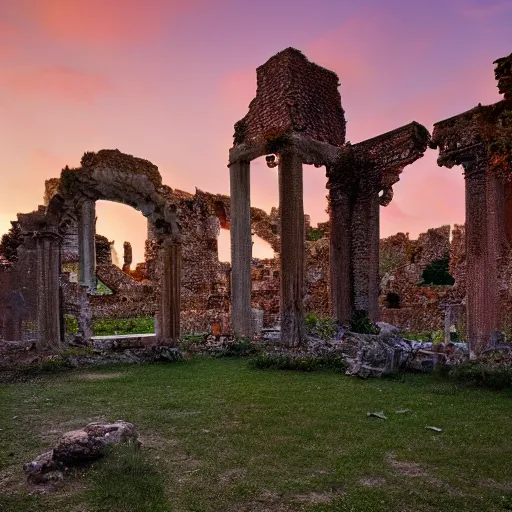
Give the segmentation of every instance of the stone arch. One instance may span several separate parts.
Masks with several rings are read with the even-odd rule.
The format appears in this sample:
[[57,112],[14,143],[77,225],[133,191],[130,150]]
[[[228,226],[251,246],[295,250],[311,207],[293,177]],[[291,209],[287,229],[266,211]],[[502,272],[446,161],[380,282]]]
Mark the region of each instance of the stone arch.
[[[162,344],[177,344],[179,335],[181,235],[181,227],[177,218],[177,206],[173,200],[171,188],[163,184],[157,167],[146,160],[122,153],[118,150],[101,150],[96,153],[86,152],[81,160],[81,167],[72,169],[67,167],[62,171],[58,184],[53,183],[45,198],[48,202],[46,217],[48,223],[53,223],[53,230],[60,233],[71,219],[78,219],[79,235],[80,283],[90,291],[95,288],[96,271],[95,266],[95,201],[100,200],[122,203],[140,211],[148,221],[148,254],[151,261],[149,275],[160,297],[155,316],[155,329],[158,342]],[[85,328],[86,333],[90,334],[90,329]]]

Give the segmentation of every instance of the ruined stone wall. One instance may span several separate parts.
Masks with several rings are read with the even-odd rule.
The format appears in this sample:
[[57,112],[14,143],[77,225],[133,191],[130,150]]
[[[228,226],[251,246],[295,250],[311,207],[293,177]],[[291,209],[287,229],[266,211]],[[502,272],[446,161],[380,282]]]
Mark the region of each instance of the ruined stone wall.
[[[464,262],[464,249],[463,226],[455,225],[453,232],[453,242],[450,243],[450,226],[430,229],[425,233],[420,234],[417,240],[410,240],[409,235],[401,233],[381,240],[381,271],[387,269],[382,276],[380,302],[382,320],[397,326],[404,330],[414,332],[443,330],[446,304],[458,306],[462,303],[465,291],[461,295],[461,284],[457,280],[465,277]],[[450,256],[450,273],[456,280],[455,286],[430,286],[422,285],[422,274],[426,267],[433,262]],[[463,323],[463,317],[459,312],[453,322]],[[390,299],[399,301],[399,307],[391,307]],[[399,264],[395,268],[391,268],[395,262]],[[387,294],[396,294],[398,298]]]
[[306,283],[306,293],[304,301],[304,308],[306,313],[314,313],[320,316],[330,316],[330,294],[329,290],[330,282],[329,251],[329,238],[325,236],[316,241],[306,241],[306,257],[305,261],[306,267],[305,275]]

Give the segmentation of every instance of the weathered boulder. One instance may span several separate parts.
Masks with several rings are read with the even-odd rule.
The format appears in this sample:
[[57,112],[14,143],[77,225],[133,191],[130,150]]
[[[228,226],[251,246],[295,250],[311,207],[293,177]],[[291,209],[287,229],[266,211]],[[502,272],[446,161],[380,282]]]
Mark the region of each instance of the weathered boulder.
[[355,375],[365,378],[375,376],[379,376],[396,372],[405,368],[412,356],[412,350],[409,344],[401,338],[394,334],[388,332],[377,335],[363,334],[345,331],[341,345],[341,349],[346,356],[349,367],[346,373],[350,375]]
[[57,443],[53,451],[53,459],[59,463],[69,466],[77,465],[94,460],[103,456],[106,450],[107,444],[106,440],[102,437],[90,436],[83,430],[75,430],[64,434]]
[[137,433],[133,424],[119,420],[111,424],[105,424],[97,422],[88,424],[84,429],[71,431],[64,434],[59,440],[52,451],[47,452],[39,456],[35,460],[24,465],[24,470],[27,474],[30,482],[38,484],[62,479],[63,472],[67,467],[81,465],[97,459],[105,455],[108,445],[129,442],[139,443]]

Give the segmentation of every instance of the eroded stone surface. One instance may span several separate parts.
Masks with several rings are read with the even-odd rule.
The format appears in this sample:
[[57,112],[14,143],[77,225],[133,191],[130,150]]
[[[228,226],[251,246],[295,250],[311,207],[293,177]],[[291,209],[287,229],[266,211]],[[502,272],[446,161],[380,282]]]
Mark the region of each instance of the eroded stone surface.
[[63,479],[63,473],[69,466],[78,466],[88,463],[104,456],[109,445],[127,442],[139,443],[137,432],[133,424],[121,420],[111,424],[106,424],[98,422],[90,423],[82,429],[68,432],[62,435],[52,450],[41,455],[31,462],[24,465],[23,469],[27,473],[29,482],[37,484]]

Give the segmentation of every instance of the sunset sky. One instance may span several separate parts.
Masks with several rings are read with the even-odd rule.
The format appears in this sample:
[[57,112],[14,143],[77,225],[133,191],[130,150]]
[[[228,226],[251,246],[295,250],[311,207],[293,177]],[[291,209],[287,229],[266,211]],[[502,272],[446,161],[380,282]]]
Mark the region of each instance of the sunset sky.
[[[167,186],[194,192],[195,187],[211,192],[229,194],[229,174],[226,165],[235,122],[245,115],[256,88],[256,68],[277,52],[290,46],[300,49],[311,60],[336,72],[341,82],[340,92],[347,119],[347,140],[355,143],[416,120],[431,130],[433,123],[481,104],[499,101],[491,62],[512,52],[512,0],[432,0],[425,2],[394,0],[239,1],[227,0],[0,0],[0,157],[1,161],[0,234],[6,232],[18,212],[30,212],[42,203],[45,179],[58,176],[65,165],[78,166],[82,153],[111,147],[156,163]],[[436,167],[436,152],[429,150],[424,158],[404,170],[390,207],[381,208],[381,237],[403,231],[414,237],[427,228],[464,222],[464,185],[461,170]],[[141,261],[146,224],[142,215],[126,206],[98,202],[98,231],[115,242],[120,253],[124,239],[133,242],[135,261]],[[277,173],[260,159],[252,163],[252,205],[268,210],[278,202]],[[304,167],[305,209],[314,223],[326,220],[325,169]],[[226,232],[221,243],[221,260],[229,251]],[[259,245],[255,255],[266,253]]]

